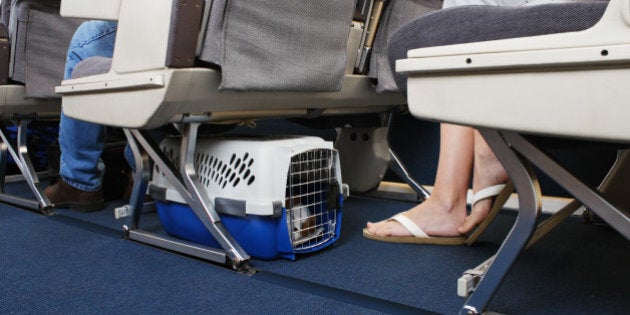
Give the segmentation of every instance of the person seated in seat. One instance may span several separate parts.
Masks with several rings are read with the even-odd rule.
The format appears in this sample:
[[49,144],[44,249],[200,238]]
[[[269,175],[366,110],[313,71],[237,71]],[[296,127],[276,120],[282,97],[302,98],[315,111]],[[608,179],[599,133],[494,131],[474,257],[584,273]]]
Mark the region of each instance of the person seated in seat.
[[[493,200],[504,188],[509,177],[478,131],[471,128],[442,123],[440,131],[440,148],[438,166],[434,187],[430,197],[425,202],[385,220],[376,223],[368,222],[363,232],[364,237],[375,240],[389,242],[448,245],[462,244],[466,242],[464,235],[468,234],[487,217],[493,205]],[[513,6],[532,5],[554,2],[556,0],[445,0],[443,8],[465,5],[509,5]],[[467,216],[467,192],[472,174],[473,198],[470,215]],[[469,245],[482,232],[481,228],[476,235],[468,240]]]
[[[60,162],[59,180],[53,185],[46,188],[44,193],[56,208],[68,208],[80,211],[94,211],[102,209],[104,205],[102,182],[105,166],[100,158],[104,148],[105,140],[105,127],[100,125],[81,121],[65,116],[62,109],[59,128]],[[112,57],[117,27],[117,22],[95,21],[86,21],[78,27],[69,45],[65,67],[64,79],[70,79],[76,65],[84,59],[95,56]]]

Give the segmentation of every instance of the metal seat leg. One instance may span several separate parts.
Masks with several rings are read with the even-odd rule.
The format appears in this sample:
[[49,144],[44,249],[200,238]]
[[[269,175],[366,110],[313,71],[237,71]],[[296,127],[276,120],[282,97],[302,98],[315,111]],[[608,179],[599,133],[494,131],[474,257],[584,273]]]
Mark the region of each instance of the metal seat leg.
[[[612,227],[622,234],[625,238],[630,239],[630,217],[604,197],[604,195],[583,183],[519,134],[511,132],[484,129],[480,131],[514,181],[519,198],[519,215],[513,228],[494,258],[487,260],[468,276],[475,277],[477,271],[484,274],[477,287],[469,298],[461,312],[463,314],[477,313],[483,311],[516,256],[523,248],[527,248],[533,244],[565,218],[578,209],[582,204],[590,208]],[[525,159],[537,167],[577,199],[567,205],[555,215],[543,222],[532,236],[530,228],[535,222],[536,215],[540,208],[540,190],[534,176],[529,167],[525,167]],[[624,182],[623,174],[618,174],[604,182],[601,188],[608,192],[612,183]],[[625,168],[626,155],[622,154],[612,169],[613,173]],[[610,198],[615,199],[615,194],[610,194]]]
[[2,182],[3,186],[6,173],[6,151],[11,155],[23,176],[35,198],[35,200],[25,198],[4,193],[4,188],[0,196],[0,201],[26,208],[30,210],[36,210],[46,215],[52,214],[53,205],[43,192],[42,188],[32,163],[28,154],[27,141],[27,129],[29,120],[21,119],[18,123],[18,129],[16,145],[17,149],[12,146],[6,134],[7,134],[5,127],[0,129],[0,137],[3,143],[2,153],[4,161],[1,166],[2,168]]
[[151,170],[148,154],[138,146],[137,142],[128,129],[124,129],[128,144],[133,154],[134,158],[133,186],[129,201],[129,204],[123,206],[115,209],[116,219],[131,216],[131,222],[129,222],[129,226],[134,229],[138,228],[140,218],[143,208]]
[[516,150],[527,157],[529,161],[540,169],[563,188],[586,206],[592,210],[607,223],[621,234],[627,239],[630,239],[630,217],[614,205],[601,194],[582,182],[521,136],[513,132],[505,132],[504,135],[506,139],[512,146]]
[[391,157],[391,161],[389,167],[394,173],[398,176],[414,190],[418,196],[419,201],[422,202],[427,199],[431,195],[428,191],[414,180],[408,172],[404,164],[399,158],[394,151],[390,147],[389,152]]
[[[183,125],[182,150],[180,164],[182,169],[178,172],[159,148],[159,145],[148,136],[145,131],[133,130],[128,131],[128,135],[133,139],[132,143],[136,143],[140,146],[132,146],[133,150],[139,152],[141,148],[165,174],[168,179],[204,225],[221,246],[224,252],[216,249],[172,238],[140,231],[137,227],[127,228],[128,237],[137,241],[199,257],[221,263],[225,263],[227,256],[235,269],[249,269],[248,262],[250,258],[223,225],[210,199],[203,190],[198,187],[196,176],[193,165],[194,149],[196,145],[198,122]],[[146,183],[137,184],[137,189],[142,192],[146,191]],[[139,216],[138,203],[136,201],[134,214]],[[135,153],[136,160],[145,153]],[[141,169],[148,174],[146,166]],[[149,164],[142,157],[143,164]],[[133,222],[138,223],[139,218],[135,218]]]
[[[430,192],[423,187],[414,180],[407,170],[403,162],[393,150],[389,146],[389,153],[391,157],[389,168],[391,170],[401,179],[412,188],[413,191],[416,192],[419,202],[423,202],[430,196]],[[388,139],[389,137],[389,129],[392,123],[394,112],[388,112],[385,118],[388,130]]]
[[517,257],[524,248],[533,232],[537,217],[541,208],[541,199],[540,188],[531,168],[524,165],[519,157],[509,146],[498,131],[487,129],[479,129],[482,135],[494,152],[512,179],[518,194],[520,209],[515,223],[496,255],[494,259],[479,282],[478,286],[470,296],[460,311],[460,314],[477,314],[483,312]]

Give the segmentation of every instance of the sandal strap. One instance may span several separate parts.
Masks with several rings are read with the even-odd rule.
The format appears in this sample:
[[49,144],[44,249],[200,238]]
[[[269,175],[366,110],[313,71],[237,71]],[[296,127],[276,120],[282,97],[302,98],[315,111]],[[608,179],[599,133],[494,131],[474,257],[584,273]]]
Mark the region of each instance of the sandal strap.
[[399,213],[391,218],[390,220],[392,220],[396,221],[402,225],[406,230],[410,232],[413,236],[421,238],[428,238],[429,236],[419,227],[410,219],[402,213]]
[[504,184],[500,184],[492,186],[483,189],[474,194],[472,199],[471,206],[472,207],[474,207],[476,203],[482,200],[493,197],[499,195],[506,185]]

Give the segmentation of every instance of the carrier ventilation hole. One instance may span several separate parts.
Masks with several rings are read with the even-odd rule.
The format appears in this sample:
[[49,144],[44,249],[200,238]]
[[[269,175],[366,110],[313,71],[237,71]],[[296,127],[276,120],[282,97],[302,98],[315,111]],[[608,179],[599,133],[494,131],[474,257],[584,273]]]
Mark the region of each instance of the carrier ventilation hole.
[[[253,175],[250,167],[254,164],[254,160],[248,152],[244,153],[242,157],[238,157],[235,153],[231,155],[229,163],[224,162],[217,157],[206,153],[202,153],[196,152],[194,158],[195,169],[199,177],[199,182],[203,185],[207,187],[214,183],[221,188],[225,188],[229,182],[232,187],[236,187],[242,182],[251,185],[255,182],[255,176]],[[166,156],[173,164],[176,169],[179,169],[179,157],[176,151],[171,147],[163,147],[162,150]],[[156,171],[163,176],[167,175],[156,165]]]
[[[250,167],[254,162],[249,153],[245,153],[241,158],[235,153],[231,155],[229,162],[225,162],[214,156],[204,153],[198,153],[195,158],[195,168],[200,178],[200,183],[206,187],[214,183],[221,188],[225,188],[229,183],[231,187],[237,187],[239,183],[243,182],[250,186],[255,180],[255,176],[253,176]],[[170,149],[167,154],[170,159],[173,153]]]

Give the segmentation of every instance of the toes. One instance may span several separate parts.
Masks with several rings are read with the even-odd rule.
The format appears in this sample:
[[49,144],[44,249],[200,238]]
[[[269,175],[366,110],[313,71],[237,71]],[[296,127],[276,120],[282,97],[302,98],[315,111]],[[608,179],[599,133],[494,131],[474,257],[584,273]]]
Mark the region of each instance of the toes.
[[470,220],[468,218],[464,223],[463,225],[458,228],[458,232],[461,234],[466,234],[470,232],[475,226],[476,224]]
[[367,224],[366,226],[369,232],[376,235],[381,235],[381,232],[386,224],[386,222],[385,221],[381,221],[379,222],[374,223],[372,222],[367,222]]
[[458,232],[462,234],[466,234],[468,233],[478,225],[483,219],[482,215],[478,214],[480,213],[473,212],[466,218],[464,224],[458,228]]
[[371,222],[367,222],[366,227],[369,232],[373,234],[375,234],[376,224],[376,223]]
[[382,236],[388,236],[393,235],[392,232],[393,229],[391,221],[382,221],[380,222],[375,223],[369,222],[367,222],[367,228],[370,233],[375,235]]

